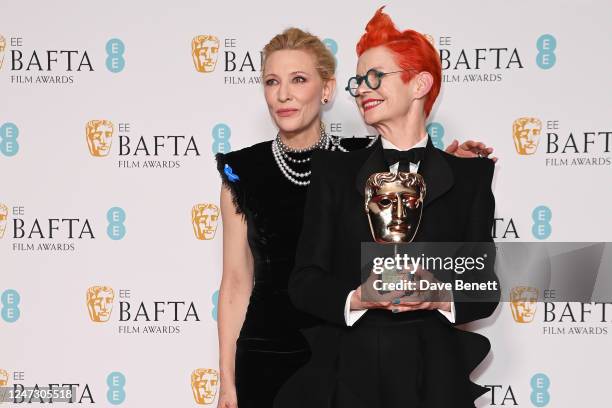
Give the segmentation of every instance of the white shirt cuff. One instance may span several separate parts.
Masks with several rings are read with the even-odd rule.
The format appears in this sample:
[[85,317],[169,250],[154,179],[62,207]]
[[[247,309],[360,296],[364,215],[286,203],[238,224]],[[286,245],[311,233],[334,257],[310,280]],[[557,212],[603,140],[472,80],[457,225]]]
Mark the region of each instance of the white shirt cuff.
[[350,302],[352,295],[355,290],[349,291],[345,304],[344,315],[347,326],[351,326],[361,318],[365,313],[368,309],[360,310],[350,310]]
[[453,295],[451,291],[450,310],[450,312],[439,309],[437,309],[449,322],[454,324],[456,320],[455,307],[453,299]]

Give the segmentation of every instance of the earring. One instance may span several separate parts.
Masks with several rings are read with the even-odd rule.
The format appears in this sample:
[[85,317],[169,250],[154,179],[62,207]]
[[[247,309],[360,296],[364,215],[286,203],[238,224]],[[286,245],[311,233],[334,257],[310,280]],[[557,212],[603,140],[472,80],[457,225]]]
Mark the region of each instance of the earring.
[[328,103],[328,99],[326,98],[324,99],[323,99],[322,103],[324,104]]

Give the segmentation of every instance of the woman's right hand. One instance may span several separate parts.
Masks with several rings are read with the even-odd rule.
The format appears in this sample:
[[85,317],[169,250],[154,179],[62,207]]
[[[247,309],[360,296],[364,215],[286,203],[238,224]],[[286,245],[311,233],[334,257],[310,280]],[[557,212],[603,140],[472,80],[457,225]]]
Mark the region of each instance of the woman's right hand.
[[219,396],[217,408],[238,408],[237,399],[237,394],[235,385],[231,384],[224,385],[222,381],[219,394]]
[[363,301],[362,299],[363,297],[368,298],[367,296],[362,296],[362,285],[357,288],[352,294],[350,302],[350,309],[353,310],[378,309],[385,309],[391,307],[391,301],[382,301],[378,302],[368,301]]

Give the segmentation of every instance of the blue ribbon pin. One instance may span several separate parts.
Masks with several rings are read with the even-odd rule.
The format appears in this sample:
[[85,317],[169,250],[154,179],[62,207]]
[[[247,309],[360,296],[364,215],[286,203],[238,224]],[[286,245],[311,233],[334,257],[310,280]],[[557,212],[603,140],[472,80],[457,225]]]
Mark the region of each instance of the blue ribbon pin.
[[233,169],[227,164],[225,164],[224,168],[224,172],[228,178],[230,182],[234,182],[238,180],[239,180],[239,176],[233,173]]

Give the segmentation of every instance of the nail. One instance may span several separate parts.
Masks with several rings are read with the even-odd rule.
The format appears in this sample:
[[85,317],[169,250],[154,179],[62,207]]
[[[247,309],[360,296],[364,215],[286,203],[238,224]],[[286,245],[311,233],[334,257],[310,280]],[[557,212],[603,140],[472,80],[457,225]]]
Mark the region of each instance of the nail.
[[401,302],[399,298],[395,298],[397,299],[393,299],[392,304],[397,305],[401,303],[399,302]]
[[399,311],[399,309],[392,309],[392,313],[398,313]]

